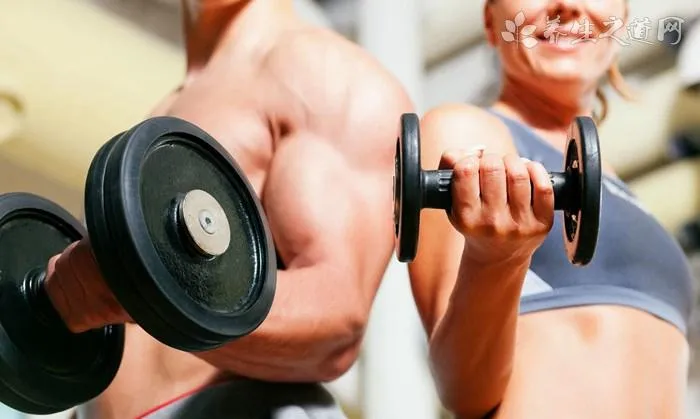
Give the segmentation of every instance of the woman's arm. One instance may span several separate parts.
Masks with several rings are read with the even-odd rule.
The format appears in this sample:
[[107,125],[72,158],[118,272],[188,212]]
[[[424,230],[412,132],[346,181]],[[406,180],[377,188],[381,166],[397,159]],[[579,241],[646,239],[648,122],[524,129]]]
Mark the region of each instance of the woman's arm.
[[[641,417],[675,419],[683,417],[689,350],[684,334],[669,323],[643,311],[623,306],[597,305],[550,310],[518,316],[519,295],[529,258],[504,258],[502,263],[485,263],[482,252],[473,253],[475,238],[462,233],[453,213],[449,219],[443,210],[424,210],[422,214],[418,256],[409,268],[414,297],[430,340],[430,360],[440,396],[445,406],[461,419],[489,417],[490,412],[497,419],[586,419],[595,418],[636,419]],[[433,110],[422,121],[422,157],[424,169],[436,168],[444,150],[457,147],[469,149],[481,144],[487,146],[487,150],[513,152],[508,130],[485,111],[462,106]],[[534,248],[515,237],[523,249]]]
[[430,338],[430,356],[433,369],[438,381],[439,389],[444,405],[462,418],[481,418],[499,404],[508,385],[513,366],[515,346],[515,334],[518,316],[518,306],[520,291],[529,261],[507,261],[502,264],[485,265],[470,261],[468,252],[465,248],[449,303]]
[[[446,407],[461,418],[482,418],[499,405],[507,386],[513,366],[520,291],[531,257],[551,226],[553,209],[553,194],[548,176],[542,165],[522,162],[518,159],[508,131],[496,118],[482,110],[465,106],[442,107],[426,115],[421,124],[423,167],[434,168],[440,160],[440,167],[455,169],[453,188],[453,210],[449,219],[443,211],[425,210],[422,217],[417,259],[409,267],[413,292],[430,340],[430,360],[440,396]],[[484,156],[472,162],[461,157],[480,146],[485,146]],[[469,203],[468,183],[476,178],[481,195]],[[533,207],[530,194],[531,180],[535,191]],[[447,149],[455,150],[446,155],[440,156]]]

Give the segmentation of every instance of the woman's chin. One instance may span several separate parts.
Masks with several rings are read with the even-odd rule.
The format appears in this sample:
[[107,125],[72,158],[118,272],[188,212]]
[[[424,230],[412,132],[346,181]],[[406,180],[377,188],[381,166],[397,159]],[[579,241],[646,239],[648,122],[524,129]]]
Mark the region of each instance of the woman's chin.
[[591,59],[597,54],[593,54],[588,45],[578,46],[572,50],[560,51],[554,48],[540,48],[539,46],[531,50],[526,59],[532,71],[537,78],[545,78],[553,81],[562,82],[577,82],[585,84],[595,83],[601,77],[605,74],[607,67],[603,64],[609,60],[606,56],[598,57],[601,59]]
[[595,77],[588,77],[587,72],[581,68],[580,63],[568,62],[559,62],[555,63],[547,62],[533,64],[533,72],[538,80],[547,80],[558,83],[564,83],[569,84],[573,83],[578,84],[587,84]]

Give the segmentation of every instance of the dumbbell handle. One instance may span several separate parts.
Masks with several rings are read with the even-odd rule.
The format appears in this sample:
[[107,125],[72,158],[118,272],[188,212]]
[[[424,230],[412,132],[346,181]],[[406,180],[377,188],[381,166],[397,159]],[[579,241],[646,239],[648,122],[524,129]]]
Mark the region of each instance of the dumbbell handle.
[[[452,203],[451,185],[453,176],[453,170],[430,170],[422,172],[421,178],[423,195],[423,208],[428,208],[450,210]],[[570,175],[563,172],[554,172],[549,173],[554,192],[554,210],[562,210],[576,207],[575,198],[576,195],[572,189],[576,183],[573,179],[569,179]]]
[[[101,277],[97,264],[92,253],[88,239],[83,239],[70,245],[59,255],[51,259],[45,268],[32,271],[27,274],[21,287],[21,291],[39,321],[50,327],[65,327],[74,333],[78,333],[112,324],[117,324],[129,321],[129,316],[119,304]],[[67,291],[71,297],[72,310],[64,305],[56,306],[50,298]],[[49,290],[47,286],[50,281],[60,284]],[[82,293],[74,292],[81,289]]]
[[65,328],[66,326],[60,315],[52,303],[45,288],[44,284],[46,277],[46,271],[42,269],[33,271],[27,274],[24,279],[21,290],[30,307],[32,307],[32,311],[39,321],[45,325],[51,327],[58,327]]

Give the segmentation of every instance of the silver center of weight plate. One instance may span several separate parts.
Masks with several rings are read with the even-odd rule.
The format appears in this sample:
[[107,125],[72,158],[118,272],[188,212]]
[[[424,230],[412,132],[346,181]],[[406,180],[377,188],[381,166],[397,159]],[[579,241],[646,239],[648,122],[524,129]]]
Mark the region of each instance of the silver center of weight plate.
[[203,190],[192,190],[185,195],[180,204],[180,216],[185,230],[192,242],[200,252],[208,256],[219,256],[226,252],[230,244],[231,236],[230,227],[224,210],[215,198]]

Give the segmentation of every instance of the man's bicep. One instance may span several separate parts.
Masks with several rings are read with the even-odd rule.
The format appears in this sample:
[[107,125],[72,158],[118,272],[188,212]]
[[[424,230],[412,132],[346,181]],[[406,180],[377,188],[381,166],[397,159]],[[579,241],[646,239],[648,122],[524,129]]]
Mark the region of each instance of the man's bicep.
[[279,255],[287,267],[291,269],[326,263],[334,264],[333,269],[341,269],[361,275],[379,276],[387,263],[392,243],[391,204],[391,174],[368,167],[360,168],[330,142],[310,137],[283,140],[276,151],[263,194],[263,201]]

